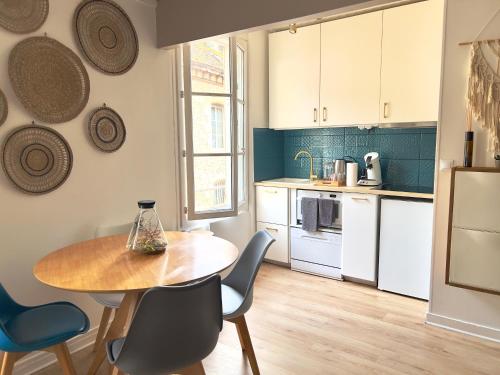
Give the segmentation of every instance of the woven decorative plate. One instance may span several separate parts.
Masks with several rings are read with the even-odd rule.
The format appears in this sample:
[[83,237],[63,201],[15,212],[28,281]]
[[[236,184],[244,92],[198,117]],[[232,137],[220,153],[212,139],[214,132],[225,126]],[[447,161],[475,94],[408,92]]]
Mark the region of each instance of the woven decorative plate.
[[2,149],[2,166],[9,179],[22,191],[31,194],[42,194],[55,190],[65,182],[72,170],[72,151],[66,140],[57,132],[50,128],[33,124],[19,127],[13,130],[7,137]]
[[60,123],[72,120],[82,111],[88,102],[90,87],[88,74],[79,57],[71,50],[56,40],[46,37],[31,37],[20,42],[12,50],[9,57],[9,76],[15,93],[25,108],[38,120],[48,123]]
[[5,122],[8,114],[8,104],[5,96],[1,89],[0,92],[0,126]]
[[29,33],[39,29],[46,20],[49,10],[49,0],[0,0],[0,26],[14,33]]
[[113,152],[119,149],[125,141],[126,135],[126,130],[122,119],[117,112],[105,105],[96,110],[91,114],[88,126],[89,135],[94,144],[101,150],[105,152]]
[[74,25],[77,41],[83,53],[90,62],[98,69],[105,73],[116,75],[123,74],[132,68],[136,61],[138,54],[138,40],[136,32],[132,23],[128,16],[122,8],[114,2],[110,0],[85,0],[76,8],[74,16]]

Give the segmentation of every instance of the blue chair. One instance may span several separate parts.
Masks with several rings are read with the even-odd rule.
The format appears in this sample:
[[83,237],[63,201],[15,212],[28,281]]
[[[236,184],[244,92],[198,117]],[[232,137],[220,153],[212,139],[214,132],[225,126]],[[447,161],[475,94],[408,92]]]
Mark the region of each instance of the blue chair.
[[123,373],[138,375],[168,374],[199,375],[205,374],[201,361],[210,354],[215,347],[223,324],[222,313],[221,286],[221,278],[217,274],[199,282],[182,286],[166,286],[152,288],[145,293],[138,306],[130,326],[127,336],[107,342],[107,353],[109,362]]
[[65,375],[76,375],[66,343],[68,339],[87,331],[89,327],[89,321],[84,312],[74,305],[68,302],[58,302],[37,306],[29,307],[21,305],[15,302],[0,283],[0,350],[5,351],[0,371],[1,375],[11,375],[16,361],[30,352],[42,350],[56,354]]
[[254,282],[263,260],[266,253],[269,248],[275,240],[267,231],[258,231],[250,240],[230,274],[222,281],[223,319],[236,325],[237,330],[242,350],[246,353],[252,370],[253,375],[259,375],[260,372],[245,318],[245,314],[251,307],[253,300],[253,292]]

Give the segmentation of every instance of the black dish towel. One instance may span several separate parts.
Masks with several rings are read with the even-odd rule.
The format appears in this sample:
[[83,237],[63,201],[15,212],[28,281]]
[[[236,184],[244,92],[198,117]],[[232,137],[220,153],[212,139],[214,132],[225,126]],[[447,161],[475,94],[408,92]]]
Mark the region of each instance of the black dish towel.
[[318,227],[318,199],[314,198],[309,198],[305,197],[301,199],[302,223],[302,229],[306,231],[317,231]]
[[322,227],[331,227],[334,219],[334,208],[335,210],[334,204],[335,204],[334,200],[330,199],[319,199],[318,203],[319,207],[319,226]]

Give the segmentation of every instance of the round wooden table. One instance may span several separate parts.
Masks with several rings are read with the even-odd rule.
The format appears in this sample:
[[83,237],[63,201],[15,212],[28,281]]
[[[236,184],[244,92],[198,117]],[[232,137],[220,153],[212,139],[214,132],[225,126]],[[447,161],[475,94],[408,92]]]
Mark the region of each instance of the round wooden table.
[[230,242],[214,236],[183,232],[166,232],[168,243],[167,252],[157,255],[146,255],[129,251],[126,247],[127,235],[110,236],[77,243],[55,251],[41,259],[35,266],[33,272],[35,277],[41,282],[56,288],[78,292],[95,293],[125,293],[125,297],[116,312],[113,320],[102,343],[98,348],[88,374],[95,374],[106,356],[104,342],[123,336],[143,292],[152,287],[183,284],[195,281],[225,270],[235,262],[238,256],[238,248]]

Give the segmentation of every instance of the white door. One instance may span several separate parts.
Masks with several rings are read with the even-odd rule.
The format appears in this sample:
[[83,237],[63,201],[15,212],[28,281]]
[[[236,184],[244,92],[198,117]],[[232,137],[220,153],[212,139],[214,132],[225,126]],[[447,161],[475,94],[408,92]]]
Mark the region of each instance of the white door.
[[367,281],[374,282],[377,280],[377,273],[378,225],[379,201],[379,197],[375,195],[363,194],[343,193],[343,225],[342,230],[343,234],[342,245],[342,275]]
[[313,26],[302,27],[297,30],[296,34],[292,34],[287,30],[269,35],[269,116],[270,128],[305,128],[319,125],[319,91],[320,69],[320,25],[311,25]]
[[438,121],[443,27],[443,0],[431,0],[389,9],[383,12],[382,66],[381,73],[380,123]]
[[382,32],[382,11],[351,17],[321,24],[321,54],[320,125],[338,126],[379,123],[379,117],[381,46]]
[[423,299],[429,299],[431,263],[433,219],[433,206],[431,202],[382,199],[381,208],[379,268],[379,289],[390,291]]

